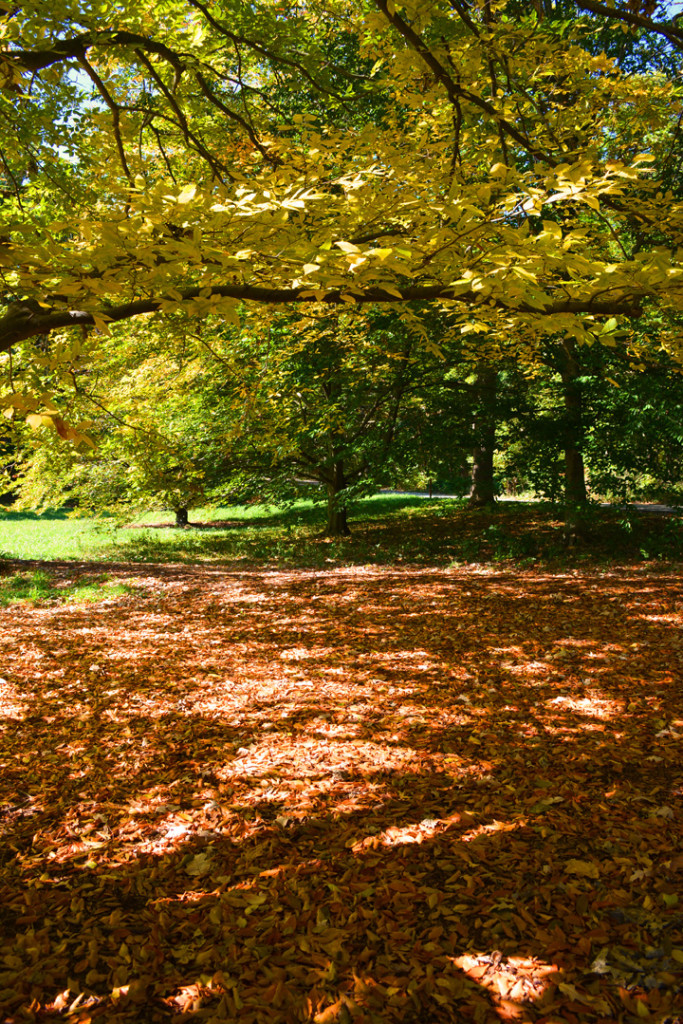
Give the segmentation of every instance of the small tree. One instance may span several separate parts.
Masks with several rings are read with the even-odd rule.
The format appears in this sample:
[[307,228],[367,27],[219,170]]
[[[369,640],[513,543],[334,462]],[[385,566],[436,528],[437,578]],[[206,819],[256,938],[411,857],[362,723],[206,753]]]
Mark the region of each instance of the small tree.
[[412,378],[414,338],[397,315],[372,309],[361,313],[302,315],[298,311],[277,314],[267,319],[254,315],[224,344],[232,362],[232,442],[239,465],[251,467],[252,484],[274,495],[291,494],[295,481],[317,483],[327,503],[326,533],[330,536],[348,535],[348,503],[353,496],[387,479],[390,471],[389,460],[400,406]]
[[[77,381],[76,397],[71,401],[70,415],[89,415],[88,436],[94,444],[65,445],[46,427],[36,439],[24,439],[24,469],[20,485],[20,505],[38,507],[70,501],[81,510],[108,511],[125,518],[156,507],[173,512],[177,526],[187,525],[190,508],[217,499],[225,492],[233,467],[225,440],[225,398],[216,390],[212,376],[207,372],[193,339],[187,339],[182,321],[175,332],[158,332],[152,324],[146,330],[128,331],[123,344],[114,345],[112,339],[100,338],[93,343],[99,348],[98,371],[71,369]],[[47,371],[45,384],[56,383]]]

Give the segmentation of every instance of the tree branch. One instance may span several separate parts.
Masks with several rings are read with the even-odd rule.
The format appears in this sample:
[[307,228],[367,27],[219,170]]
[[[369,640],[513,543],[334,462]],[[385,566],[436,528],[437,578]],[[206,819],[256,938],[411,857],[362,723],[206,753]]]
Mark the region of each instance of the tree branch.
[[[319,293],[307,288],[272,288],[242,284],[212,287],[209,295],[241,301],[249,301],[268,305],[320,303],[330,306],[349,306],[355,304],[450,301],[482,309],[481,293],[473,292],[459,293],[447,285],[410,286],[390,291],[380,286],[373,286],[352,294],[347,290],[338,288]],[[104,306],[94,311],[54,309],[45,310],[36,303],[19,303],[10,307],[6,315],[0,319],[0,352],[8,351],[17,342],[65,328],[97,326],[97,319],[115,323],[160,310],[165,303],[179,301],[171,297],[142,299],[115,306]],[[641,316],[641,296],[633,295],[611,300],[593,297],[585,299],[565,299],[551,302],[543,309],[524,303],[509,305],[502,300],[489,297],[485,300],[486,307],[508,313],[550,316],[566,313],[602,316]],[[206,297],[207,287],[187,288],[180,293],[182,303]]]
[[84,54],[78,57],[79,64],[83,67],[111,112],[113,129],[119,155],[123,170],[129,182],[134,182],[127,160],[120,129],[120,108],[111,95],[101,78],[87,60]]
[[657,22],[648,17],[622,7],[613,7],[601,2],[593,2],[593,0],[581,0],[576,4],[579,8],[604,17],[617,20],[663,36],[678,50],[683,50],[683,30],[674,25],[668,25]]
[[373,0],[376,6],[390,23],[402,36],[410,48],[419,55],[444,88],[451,102],[456,105],[459,100],[467,101],[481,110],[496,123],[500,131],[516,142],[532,157],[552,167],[557,166],[561,161],[535,146],[528,137],[501,115],[491,103],[474,93],[462,88],[448,72],[419,34],[396,13],[390,13],[388,0]]
[[95,34],[84,33],[69,39],[56,41],[48,50],[6,50],[0,53],[0,60],[9,61],[23,69],[34,73],[57,63],[73,59],[81,59],[90,47],[99,46],[106,48],[112,46],[132,46],[160,56],[173,66],[177,73],[183,70],[183,64],[179,56],[163,44],[144,36],[125,31],[109,31]]
[[260,141],[252,125],[244,118],[228,107],[213,93],[202,73],[195,69],[195,77],[205,97],[228,117],[239,124],[245,131],[254,146],[271,166],[276,167],[282,162],[267,150]]
[[211,154],[202,141],[190,128],[185,114],[173,93],[166,85],[142,49],[136,48],[134,52],[155,82],[167,101],[176,116],[178,125],[188,148],[192,148],[202,156],[209,165],[216,179],[222,182],[224,177],[234,180],[226,165]]

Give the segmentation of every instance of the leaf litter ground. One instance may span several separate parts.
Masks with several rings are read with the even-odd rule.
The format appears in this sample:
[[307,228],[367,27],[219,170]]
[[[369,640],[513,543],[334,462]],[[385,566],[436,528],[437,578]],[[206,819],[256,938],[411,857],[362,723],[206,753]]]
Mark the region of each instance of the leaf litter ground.
[[[90,605],[18,604],[0,612],[0,831],[0,1019],[10,1023],[34,1020],[313,1022],[532,1022],[681,1021],[683,1012],[683,852],[681,848],[683,697],[683,584],[674,572],[634,567],[546,573],[537,570],[340,568],[327,571],[226,571],[216,567],[128,566],[107,568],[131,592]],[[63,564],[52,570],[67,584],[101,568]]]

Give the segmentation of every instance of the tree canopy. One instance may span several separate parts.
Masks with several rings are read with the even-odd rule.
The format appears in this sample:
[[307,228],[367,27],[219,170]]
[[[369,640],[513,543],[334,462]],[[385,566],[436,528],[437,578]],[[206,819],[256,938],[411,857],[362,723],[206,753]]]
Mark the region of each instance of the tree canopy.
[[[0,321],[0,349],[73,326],[95,327],[149,313],[183,311],[235,320],[238,302],[347,304],[441,302],[457,323],[481,321],[490,332],[529,340],[551,329],[584,338],[587,331],[615,331],[618,317],[637,317],[652,304],[676,310],[681,295],[681,206],[670,183],[680,157],[680,89],[672,76],[683,41],[683,28],[652,4],[472,2],[317,0],[309,3],[160,0],[148,4],[43,0],[39,3],[3,4],[2,99],[0,118],[3,231],[0,255],[6,313]],[[654,41],[635,70],[619,55],[621,35]]]

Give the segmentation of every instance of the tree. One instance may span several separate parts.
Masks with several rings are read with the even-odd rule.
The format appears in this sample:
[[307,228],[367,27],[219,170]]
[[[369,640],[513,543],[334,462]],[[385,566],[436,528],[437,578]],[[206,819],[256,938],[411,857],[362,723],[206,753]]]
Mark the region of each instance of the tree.
[[[19,489],[21,506],[43,508],[73,502],[80,511],[109,512],[125,519],[155,507],[173,511],[177,526],[187,525],[189,509],[225,497],[236,468],[227,441],[229,404],[212,367],[207,365],[201,340],[187,334],[187,323],[180,319],[172,333],[167,326],[162,335],[153,328],[130,330],[124,344],[114,344],[113,338],[92,339],[86,360],[73,359],[69,365],[73,383],[67,415],[80,421],[80,428],[92,442],[92,446],[60,444],[58,438],[43,433],[33,440],[23,437],[24,465]],[[43,368],[41,384],[55,394],[60,388],[59,374],[49,365]]]
[[[549,339],[539,360],[525,370],[509,362],[500,376],[497,431],[498,471],[503,489],[528,490],[557,502],[563,500],[568,507],[583,504],[587,483],[593,497],[616,500],[663,500],[679,503],[683,452],[681,425],[683,381],[679,364],[666,355],[657,323],[650,323],[647,336],[640,338],[638,348],[626,353],[617,343],[577,347],[570,353],[569,375],[566,342],[559,338]],[[580,455],[578,476],[571,476],[571,447]],[[578,398],[578,409],[567,398],[567,377]],[[571,486],[577,482],[581,488],[578,494]]]
[[[351,497],[386,481],[399,411],[414,370],[415,338],[396,315],[370,307],[362,316],[348,312],[305,317],[286,312],[245,318],[240,330],[222,339],[225,362],[230,365],[232,408],[229,418],[232,425],[225,440],[249,487],[277,498],[299,492],[302,483],[315,483],[325,496],[327,507],[326,535],[333,537],[349,535],[348,506]],[[220,359],[222,352],[215,346],[212,353]]]
[[[26,340],[78,326],[98,328],[145,314],[183,309],[202,318],[212,311],[235,322],[237,302],[320,304],[441,302],[456,323],[481,321],[492,337],[514,335],[522,349],[549,330],[586,339],[598,318],[639,316],[645,301],[676,308],[681,298],[681,268],[677,254],[682,212],[665,188],[667,159],[679,145],[679,99],[667,73],[683,44],[683,28],[645,7],[576,3],[573,23],[559,18],[567,4],[520,5],[509,0],[394,5],[385,0],[318,0],[301,8],[286,3],[184,0],[89,5],[49,0],[4,11],[4,94],[0,123],[6,226],[1,250],[6,314],[0,321],[0,349],[7,352]],[[652,64],[627,73],[588,45],[591,30],[612,25],[664,41]],[[310,113],[291,113],[304,86],[314,97]]]

